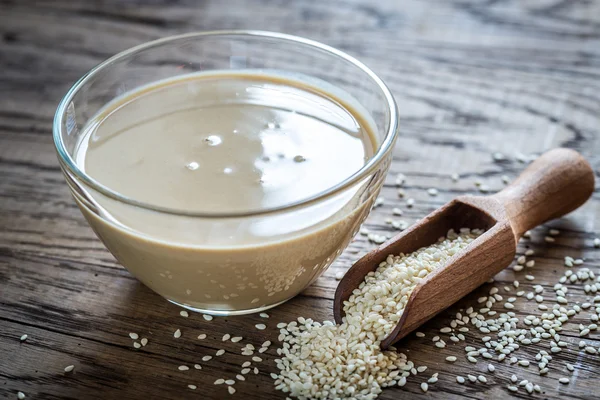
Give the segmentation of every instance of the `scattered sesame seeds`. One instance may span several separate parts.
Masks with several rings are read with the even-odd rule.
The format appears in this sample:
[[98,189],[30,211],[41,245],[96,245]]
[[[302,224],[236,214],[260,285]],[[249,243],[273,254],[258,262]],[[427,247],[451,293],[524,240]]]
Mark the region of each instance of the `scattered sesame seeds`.
[[231,335],[230,334],[226,334],[222,337],[222,341],[224,342],[230,339],[231,337]]
[[206,339],[207,335],[205,334],[199,334],[197,338],[201,340]]
[[74,365],[70,365],[64,368],[64,372],[72,372],[74,369],[75,368]]
[[453,356],[448,356],[447,358],[446,356],[446,361],[451,362],[455,362],[457,359],[457,357]]
[[457,383],[462,384],[466,383],[465,382],[465,378],[461,376],[457,376],[456,379]]
[[268,314],[263,312],[264,313],[260,313],[259,316],[262,318],[269,318],[269,315]]
[[565,377],[558,379],[559,383],[564,384],[569,384],[570,380],[569,378]]
[[183,310],[179,312],[180,316],[185,317],[185,318],[189,317],[189,313],[187,311]]
[[148,343],[148,339],[146,338],[142,338],[140,341],[142,346],[146,346]]
[[192,384],[186,386],[188,387],[188,388],[192,390],[196,390],[197,388],[197,386]]
[[180,329],[177,329],[174,333],[174,335],[173,333],[174,338],[180,338],[182,334]]
[[228,387],[228,391],[230,394],[234,394],[236,391],[236,389],[234,387],[230,386]]
[[214,381],[214,385],[220,385],[224,383],[225,381],[224,379],[220,378]]
[[17,394],[17,398],[20,400],[22,400],[26,398],[26,395],[22,392],[19,391]]
[[180,365],[178,368],[179,371],[185,371],[189,370],[189,367],[185,365]]
[[208,355],[203,357],[202,356],[202,361],[206,362],[212,359],[212,356]]
[[242,339],[243,341],[243,337],[239,336],[231,338],[231,342],[236,343],[241,341]]
[[223,349],[221,349],[216,352],[216,356],[223,356],[221,355],[225,354],[226,351]]
[[142,347],[142,345],[138,342],[134,342],[133,345],[134,348],[138,349]]
[[252,361],[257,362],[262,362],[262,358],[255,356],[253,358],[252,356]]
[[202,368],[203,367],[199,364],[194,364],[194,368],[197,370],[201,370]]
[[[451,256],[465,247],[482,232],[476,230],[462,229],[459,234],[449,230],[447,237],[442,238],[435,244],[406,255],[391,256],[374,271],[369,274],[344,304],[345,322],[339,326],[327,321],[321,324],[303,318],[281,327],[280,339],[284,346],[277,351],[283,358],[275,361],[280,371],[276,383],[276,389],[292,393],[295,397],[326,398],[330,397],[325,385],[336,387],[336,397],[344,398],[353,397],[360,391],[378,393],[380,387],[395,382],[401,386],[406,383],[405,374],[424,372],[427,367],[407,363],[406,356],[393,351],[381,351],[379,342],[389,334],[401,316],[410,292],[428,273],[444,265]],[[334,376],[322,376],[312,378],[319,371],[313,365],[326,363],[339,372]],[[367,377],[377,373],[377,379],[350,380],[359,365],[361,369],[360,376]],[[361,333],[365,334],[354,347],[340,346],[338,341],[349,343],[356,341]],[[312,382],[310,386],[299,385],[295,382],[298,375]],[[348,366],[347,370],[340,370],[341,359]],[[435,346],[447,346],[443,340],[437,340]],[[398,374],[400,370],[404,371],[398,380]]]
[[266,325],[264,324],[257,324],[255,325],[256,329],[261,330],[262,330],[266,329]]
[[28,337],[28,335],[27,334],[23,334],[20,338],[20,339],[21,342],[25,341]]

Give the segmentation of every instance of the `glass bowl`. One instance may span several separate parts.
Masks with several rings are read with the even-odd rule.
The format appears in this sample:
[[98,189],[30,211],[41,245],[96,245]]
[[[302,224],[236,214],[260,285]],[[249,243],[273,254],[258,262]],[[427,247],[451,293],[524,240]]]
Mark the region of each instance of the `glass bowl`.
[[[216,315],[234,315],[261,311],[277,305],[297,295],[319,277],[346,247],[366,217],[382,185],[391,161],[393,147],[398,134],[396,105],[388,88],[375,74],[359,61],[341,51],[313,41],[284,34],[254,31],[214,31],[187,34],[156,40],[122,52],[102,63],[83,76],[62,99],[54,118],[53,135],[62,171],[78,206],[92,228],[115,258],[139,280],[169,301],[191,310]],[[157,81],[202,71],[281,71],[305,78],[313,84],[334,88],[359,107],[370,120],[379,146],[361,169],[345,180],[315,195],[293,203],[264,209],[223,214],[165,208],[131,199],[101,184],[79,167],[74,156],[88,124],[108,103],[128,92]],[[263,232],[260,242],[250,245],[235,245],[236,232],[242,234],[250,230]],[[194,230],[209,229],[215,233],[208,244],[195,239]],[[178,238],[166,240],[160,235],[166,229]],[[143,225],[130,224],[129,215],[144,221]]]

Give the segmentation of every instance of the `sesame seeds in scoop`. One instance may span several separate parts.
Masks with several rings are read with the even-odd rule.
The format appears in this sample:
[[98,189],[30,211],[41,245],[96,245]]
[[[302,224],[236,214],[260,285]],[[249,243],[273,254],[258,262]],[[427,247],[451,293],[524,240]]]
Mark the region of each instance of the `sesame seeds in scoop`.
[[345,318],[340,326],[328,321],[321,323],[301,317],[280,329],[280,338],[284,346],[277,351],[283,357],[275,362],[280,371],[275,383],[276,388],[298,398],[325,399],[333,398],[348,399],[375,399],[385,386],[397,385],[413,367],[405,354],[395,352],[392,346],[388,352],[380,350],[380,343],[392,330],[402,315],[410,294],[419,282],[431,272],[441,267],[455,254],[468,246],[483,231],[463,229],[458,233],[450,231],[436,243],[406,255],[389,256],[375,271],[370,273],[344,304]]

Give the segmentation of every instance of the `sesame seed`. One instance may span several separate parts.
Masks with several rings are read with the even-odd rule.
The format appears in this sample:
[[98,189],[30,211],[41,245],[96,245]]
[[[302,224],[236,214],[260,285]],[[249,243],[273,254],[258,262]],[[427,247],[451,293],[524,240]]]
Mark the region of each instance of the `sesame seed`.
[[224,354],[225,354],[225,350],[223,349],[221,349],[216,352],[216,356],[220,356]]
[[197,386],[192,384],[188,385],[187,387],[192,390],[196,390],[197,388]]
[[138,342],[134,342],[133,345],[134,348],[138,349],[142,347],[142,345]]
[[416,336],[421,338],[425,337],[425,334],[422,332],[416,332],[415,334]]
[[208,314],[203,314],[203,318],[207,321],[209,321],[213,320],[213,316]]
[[460,384],[464,384],[465,382],[465,378],[461,376],[457,376],[456,379],[456,381]]
[[178,368],[179,371],[185,371],[189,370],[189,367],[185,365],[180,365]]
[[447,358],[446,356],[446,361],[451,362],[455,362],[457,359],[457,357],[453,356],[448,356]]
[[73,371],[75,367],[73,366],[75,365],[70,365],[64,368],[65,373],[66,372],[70,372]]
[[252,356],[252,361],[257,362],[262,362],[262,358],[255,356],[253,358]]
[[224,383],[225,381],[224,379],[220,378],[221,379],[216,379],[218,380],[214,381],[214,385],[220,385]]
[[517,386],[509,385],[508,384],[507,389],[513,392],[517,392],[518,391],[518,387]]
[[228,391],[230,394],[234,394],[236,391],[236,389],[234,387],[230,386],[228,387]]
[[428,384],[426,382],[422,382],[420,386],[422,391],[425,392],[427,392],[428,388]]
[[205,334],[200,334],[199,336],[198,334],[198,339],[202,340],[205,339],[206,339],[207,335]]
[[235,381],[230,379],[228,380],[227,381],[226,379],[225,384],[230,385],[234,385],[235,383]]
[[569,378],[565,377],[562,378],[560,378],[559,381],[561,384],[569,384],[570,380]]
[[17,394],[17,398],[20,400],[22,400],[26,398],[26,395],[22,392],[19,391]]
[[572,373],[574,370],[574,366],[568,363],[566,365],[567,370],[571,371]]
[[600,238],[595,238],[593,241],[593,246],[597,248],[600,248]]
[[141,341],[140,340],[142,346],[146,346],[148,343],[148,339],[146,338],[142,338]]
[[28,337],[28,335],[27,334],[23,334],[20,338],[20,339],[21,342],[25,341]]
[[194,367],[195,369],[200,370],[202,369],[202,366],[199,364],[195,364]]
[[533,384],[530,382],[528,382],[525,386],[526,391],[531,394],[532,392],[533,394]]
[[262,330],[266,329],[266,325],[264,324],[256,324],[255,326],[258,330]]
[[242,338],[244,337],[238,336],[236,337],[231,338],[231,342],[236,343],[244,339]]
[[487,380],[485,376],[481,375],[479,375],[478,378],[479,381],[483,383],[487,383]]
[[180,329],[177,329],[174,333],[174,335],[173,333],[174,338],[180,338],[182,334]]
[[206,362],[212,359],[212,356],[208,355],[206,357],[205,355],[202,359],[202,361]]
[[179,312],[180,316],[185,317],[185,318],[189,317],[189,313],[187,311],[183,310]]
[[438,191],[438,190],[434,188],[431,188],[427,190],[428,194],[433,197],[433,196],[437,196],[439,192]]
[[136,333],[129,333],[129,337],[133,340],[137,340],[139,337],[140,336]]

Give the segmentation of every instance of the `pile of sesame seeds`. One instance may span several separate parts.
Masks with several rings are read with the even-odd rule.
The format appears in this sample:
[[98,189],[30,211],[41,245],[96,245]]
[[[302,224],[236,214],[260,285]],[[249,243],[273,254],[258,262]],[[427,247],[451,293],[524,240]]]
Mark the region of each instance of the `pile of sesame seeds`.
[[[280,371],[275,380],[276,388],[300,399],[327,399],[331,398],[350,399],[375,399],[385,386],[404,385],[411,370],[421,374],[427,370],[426,366],[415,366],[404,353],[397,353],[393,347],[388,351],[380,351],[380,341],[389,334],[401,316],[411,292],[419,282],[432,271],[442,266],[456,253],[463,249],[482,232],[466,228],[457,233],[452,230],[436,243],[406,255],[391,256],[374,271],[370,273],[344,304],[345,317],[341,326],[329,321],[321,323],[301,317],[287,324],[280,324],[279,340],[284,343],[277,353],[283,357],[275,362]],[[423,391],[428,391],[428,383],[434,383],[438,380],[436,375],[421,385]]]

